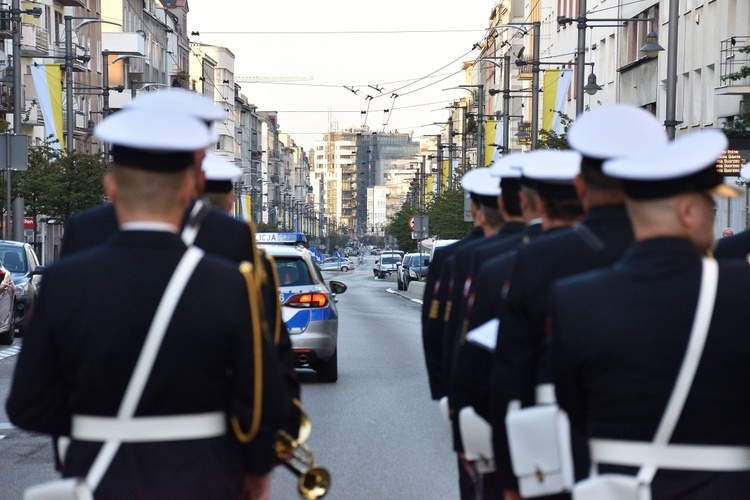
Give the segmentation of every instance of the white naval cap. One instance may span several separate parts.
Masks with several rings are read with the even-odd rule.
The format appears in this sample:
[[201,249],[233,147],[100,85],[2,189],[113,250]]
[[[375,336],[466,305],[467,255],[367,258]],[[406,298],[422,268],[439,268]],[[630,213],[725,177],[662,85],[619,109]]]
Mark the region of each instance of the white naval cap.
[[464,174],[461,180],[461,185],[470,195],[473,202],[478,205],[498,209],[498,204],[497,198],[501,193],[501,189],[496,177],[493,177],[488,167],[480,167],[469,171]]
[[723,179],[715,168],[716,161],[722,152],[727,149],[728,142],[724,132],[706,129],[684,135],[674,141],[652,150],[620,158],[605,161],[601,168],[606,175],[622,180],[625,193],[630,197],[636,199],[651,199],[668,197],[687,192],[707,191],[720,196],[737,197],[737,191],[723,183]]
[[495,159],[489,167],[491,175],[495,177],[506,178],[521,178],[521,170],[522,158],[526,153],[509,153]]
[[471,193],[483,196],[498,196],[501,191],[496,178],[491,175],[490,168],[484,167],[480,167],[469,171],[464,174],[461,180],[461,185],[463,189]]
[[629,104],[613,104],[595,108],[579,117],[572,123],[567,132],[567,140],[570,147],[574,150],[579,152],[585,157],[602,160],[629,155],[654,148],[665,144],[668,140],[668,136],[656,117],[645,109]]
[[144,109],[131,109],[117,112],[107,117],[95,127],[94,134],[97,138],[112,144],[112,154],[115,162],[130,166],[157,171],[175,171],[185,168],[193,163],[193,153],[204,149],[216,141],[217,135],[198,119],[189,116]]
[[123,109],[148,109],[191,116],[206,122],[221,120],[226,117],[226,112],[210,98],[192,91],[179,88],[172,88],[164,90],[153,91],[140,95],[123,106]]
[[240,179],[242,174],[242,170],[222,156],[211,151],[207,151],[202,163],[202,168],[205,173],[206,183],[204,191],[209,192],[227,193],[231,191],[233,187],[233,183]]
[[525,186],[535,190],[544,198],[577,198],[576,192],[572,183],[580,171],[582,155],[576,151],[564,150],[542,149],[523,154],[521,168],[522,175],[521,183]]
[[523,177],[539,181],[562,184],[571,184],[580,171],[580,166],[582,155],[576,151],[547,149],[540,149],[524,154],[520,166]]

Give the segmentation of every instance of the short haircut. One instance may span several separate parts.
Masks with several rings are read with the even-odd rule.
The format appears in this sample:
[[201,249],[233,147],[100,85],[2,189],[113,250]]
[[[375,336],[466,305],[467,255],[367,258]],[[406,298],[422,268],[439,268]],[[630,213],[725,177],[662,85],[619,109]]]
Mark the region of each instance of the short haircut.
[[590,188],[609,189],[622,189],[622,182],[618,179],[608,176],[602,172],[602,164],[604,160],[591,158],[584,156],[581,162],[581,176],[585,184]]
[[182,188],[187,178],[195,174],[192,169],[185,169],[169,172],[158,172],[114,163],[112,170],[112,175],[117,185],[118,203],[128,210],[146,211],[152,213],[165,213],[179,206]]

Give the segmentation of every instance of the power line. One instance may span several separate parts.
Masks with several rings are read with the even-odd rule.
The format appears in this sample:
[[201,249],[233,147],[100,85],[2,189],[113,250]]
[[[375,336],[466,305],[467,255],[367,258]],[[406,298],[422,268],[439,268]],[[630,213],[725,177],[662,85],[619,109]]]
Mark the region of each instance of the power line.
[[275,35],[346,35],[369,34],[394,34],[445,33],[459,33],[480,32],[487,31],[487,27],[483,29],[454,29],[432,30],[353,30],[331,31],[205,31],[199,33],[209,35]]

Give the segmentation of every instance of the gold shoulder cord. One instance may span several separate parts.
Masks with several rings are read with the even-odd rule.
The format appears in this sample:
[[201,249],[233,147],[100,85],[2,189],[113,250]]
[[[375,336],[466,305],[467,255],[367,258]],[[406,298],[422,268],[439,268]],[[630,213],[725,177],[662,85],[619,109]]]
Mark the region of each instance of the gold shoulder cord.
[[240,271],[244,276],[247,287],[251,314],[254,356],[254,391],[253,412],[251,426],[248,432],[244,433],[236,416],[232,416],[231,423],[235,435],[240,442],[247,443],[254,439],[260,427],[262,411],[263,389],[263,357],[262,332],[259,307],[257,299],[258,295],[257,286],[254,275],[254,265],[248,262],[241,262]]
[[[280,341],[281,331],[281,305],[279,302],[275,302],[275,328],[273,338],[275,345],[278,345]],[[264,254],[265,258],[269,261],[271,269],[271,281],[273,285],[273,290],[279,290],[279,280],[274,258],[270,255]]]

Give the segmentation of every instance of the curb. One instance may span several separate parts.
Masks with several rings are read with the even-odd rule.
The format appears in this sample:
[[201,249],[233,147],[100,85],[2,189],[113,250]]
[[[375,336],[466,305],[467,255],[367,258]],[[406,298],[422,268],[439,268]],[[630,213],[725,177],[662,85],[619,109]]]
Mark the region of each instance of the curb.
[[388,288],[387,292],[395,294],[408,299],[419,304],[423,304],[423,296],[424,292],[425,284],[424,282],[413,282],[409,284],[408,290],[404,291],[392,288]]

